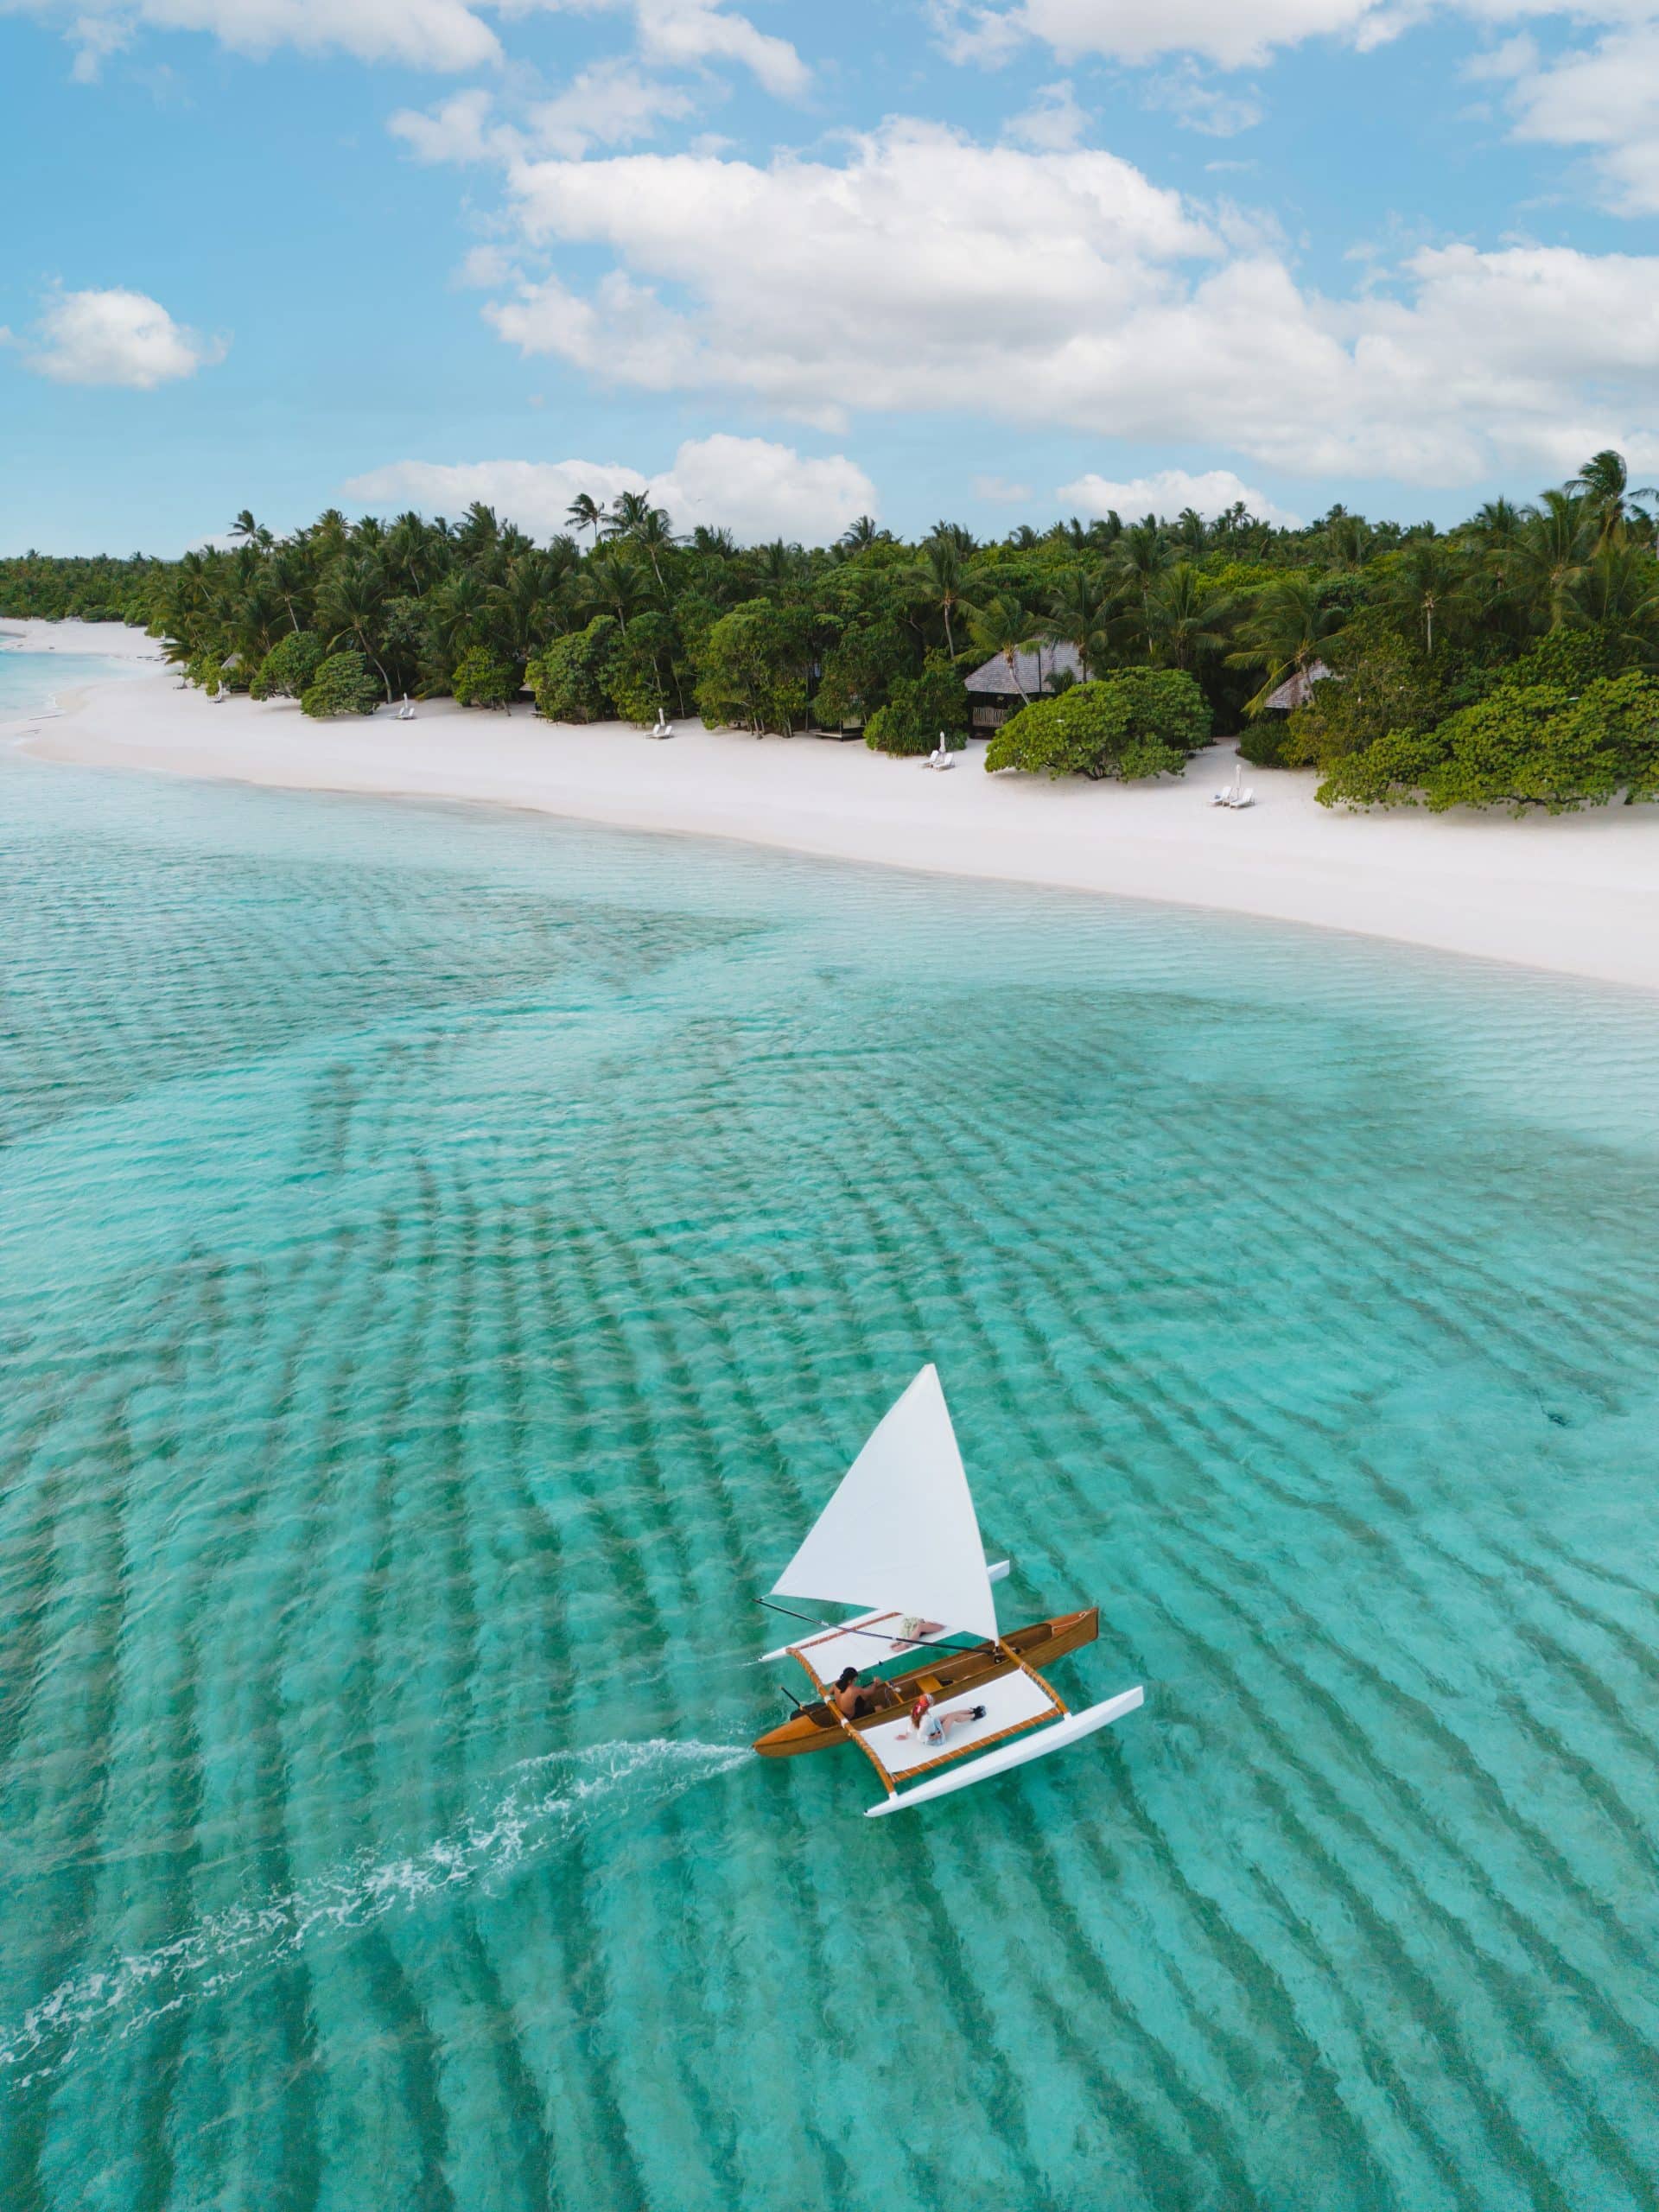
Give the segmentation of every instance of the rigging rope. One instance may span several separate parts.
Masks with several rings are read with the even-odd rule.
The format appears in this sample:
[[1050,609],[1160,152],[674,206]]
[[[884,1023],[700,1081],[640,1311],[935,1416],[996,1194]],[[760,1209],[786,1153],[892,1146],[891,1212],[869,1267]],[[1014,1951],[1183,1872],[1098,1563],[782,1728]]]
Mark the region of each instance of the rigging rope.
[[763,1598],[759,1601],[765,1607],[823,1630],[845,1634],[863,1636],[884,1643],[892,1650],[897,1650],[901,1644],[906,1649],[929,1648],[959,1656],[978,1649],[988,1641],[982,1638],[971,1644],[946,1644],[930,1638],[920,1637],[898,1638],[874,1630],[829,1622],[798,1612],[777,1604],[770,1599]]

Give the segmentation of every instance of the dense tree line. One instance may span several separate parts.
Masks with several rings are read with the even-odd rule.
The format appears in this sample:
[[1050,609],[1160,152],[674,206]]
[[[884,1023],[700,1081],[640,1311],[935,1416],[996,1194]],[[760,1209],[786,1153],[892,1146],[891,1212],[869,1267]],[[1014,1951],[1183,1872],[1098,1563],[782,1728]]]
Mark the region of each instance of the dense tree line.
[[[311,714],[367,712],[381,701],[446,694],[485,709],[531,693],[543,714],[568,721],[690,714],[760,733],[857,727],[881,750],[921,753],[966,726],[963,673],[1000,654],[1019,683],[1022,648],[1046,639],[1074,646],[1090,696],[1058,715],[1034,702],[1003,731],[991,763],[1092,774],[1147,774],[1178,766],[1210,728],[1238,731],[1253,762],[1315,766],[1327,803],[1569,806],[1659,793],[1659,573],[1651,490],[1630,487],[1620,455],[1602,452],[1570,482],[1523,507],[1497,499],[1454,530],[1371,523],[1338,506],[1306,529],[1274,529],[1243,512],[1022,527],[988,544],[946,521],[912,544],[861,518],[832,547],[739,546],[727,531],[700,528],[683,537],[643,494],[573,502],[566,531],[541,544],[479,505],[455,523],[412,514],[351,523],[338,511],[281,540],[244,512],[227,550],[195,551],[175,564],[37,563],[36,588],[85,597],[125,577],[129,602],[197,683],[296,696]],[[1287,715],[1266,705],[1287,679],[1325,669],[1306,702]]]
[[54,557],[32,550],[20,556],[0,558],[0,618],[74,619],[123,621],[145,628],[153,618],[157,588],[168,565],[153,557],[137,553],[125,559],[105,556],[86,558]]

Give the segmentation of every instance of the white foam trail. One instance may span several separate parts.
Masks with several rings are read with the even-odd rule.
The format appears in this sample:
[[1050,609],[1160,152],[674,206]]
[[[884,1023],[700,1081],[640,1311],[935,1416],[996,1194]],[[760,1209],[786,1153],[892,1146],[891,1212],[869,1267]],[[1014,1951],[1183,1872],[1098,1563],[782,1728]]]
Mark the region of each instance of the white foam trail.
[[744,1746],[655,1738],[550,1754],[520,1764],[506,1792],[486,1814],[409,1856],[377,1861],[367,1853],[284,1895],[207,1916],[168,1943],[70,1977],[0,2034],[0,2077],[43,2053],[42,2063],[11,2082],[16,2088],[67,2063],[88,2031],[105,2026],[123,2040],[154,2020],[299,1951],[320,1935],[349,1930],[520,1865],[613,1816],[658,1808],[700,1782],[740,1765],[748,1756]]

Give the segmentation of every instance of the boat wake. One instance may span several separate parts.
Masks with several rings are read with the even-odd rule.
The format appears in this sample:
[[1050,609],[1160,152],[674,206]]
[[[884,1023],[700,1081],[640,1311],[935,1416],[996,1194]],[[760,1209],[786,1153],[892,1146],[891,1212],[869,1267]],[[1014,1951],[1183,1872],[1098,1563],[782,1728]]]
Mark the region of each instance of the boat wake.
[[377,1859],[368,1852],[279,1896],[205,1916],[176,1939],[148,1950],[126,1954],[68,1978],[10,2026],[0,2026],[0,2083],[16,2090],[69,2064],[88,2036],[99,2031],[124,2040],[150,2024],[294,1955],[318,1940],[398,1914],[516,1868],[623,1815],[637,1816],[745,1762],[746,1746],[654,1738],[550,1754],[520,1764],[501,1796],[486,1812],[410,1855]]

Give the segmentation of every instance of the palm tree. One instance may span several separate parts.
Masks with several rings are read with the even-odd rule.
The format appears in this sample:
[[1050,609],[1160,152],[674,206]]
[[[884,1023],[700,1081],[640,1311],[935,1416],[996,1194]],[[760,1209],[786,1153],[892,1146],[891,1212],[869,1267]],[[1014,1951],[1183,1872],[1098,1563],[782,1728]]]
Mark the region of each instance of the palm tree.
[[242,540],[244,543],[256,545],[262,550],[269,551],[275,544],[275,538],[269,528],[257,523],[250,510],[245,507],[238,513],[228,534],[231,537]]
[[1064,571],[1051,596],[1046,627],[1050,635],[1075,647],[1086,680],[1104,660],[1109,649],[1109,623],[1113,598],[1103,573],[1097,564],[1092,567],[1079,564]]
[[849,553],[861,551],[875,543],[881,534],[874,518],[865,513],[858,517],[842,534],[836,543],[842,550]]
[[626,538],[645,552],[657,579],[659,591],[667,595],[659,557],[661,551],[677,544],[667,511],[652,505],[646,493],[623,492],[619,496],[606,524],[606,537],[613,542]]
[[1326,521],[1325,534],[1330,554],[1337,567],[1356,572],[1363,569],[1375,550],[1374,532],[1363,518],[1335,509]]
[[343,552],[349,539],[349,525],[343,512],[336,507],[325,510],[302,537],[322,559],[330,559]]
[[591,553],[575,581],[575,599],[582,609],[613,613],[625,634],[629,614],[638,612],[649,589],[636,555],[627,547],[606,545]]
[[469,505],[465,517],[456,531],[456,541],[467,556],[475,558],[487,554],[495,547],[501,535],[500,525],[494,510],[482,502],[475,501]]
[[604,535],[610,539],[632,536],[650,507],[648,493],[626,491],[619,494],[606,520]]
[[1484,502],[1465,527],[1465,533],[1484,550],[1491,551],[1513,544],[1523,524],[1523,512],[1504,497]]
[[1420,626],[1425,651],[1431,658],[1434,651],[1437,619],[1443,632],[1453,627],[1467,604],[1470,578],[1465,563],[1452,540],[1414,537],[1389,559],[1389,570],[1382,596],[1414,630]]
[[1149,513],[1142,521],[1122,531],[1113,561],[1127,588],[1140,599],[1144,620],[1153,580],[1170,566],[1174,556],[1157,518]]
[[1549,490],[1541,494],[1539,505],[1527,513],[1516,538],[1505,556],[1506,589],[1534,627],[1553,632],[1569,620],[1575,588],[1599,537],[1600,518],[1586,496],[1564,490]]
[[659,556],[674,547],[678,542],[671,529],[667,511],[659,507],[650,507],[630,535],[632,540],[648,556],[660,592],[666,600],[667,591]]
[[939,609],[943,616],[948,654],[954,659],[956,653],[952,620],[953,611],[958,608],[972,611],[964,594],[964,568],[963,552],[954,539],[936,534],[923,544],[921,562],[913,574],[918,590],[929,607]]
[[423,593],[446,569],[451,556],[448,536],[430,528],[415,511],[406,511],[395,518],[379,550],[389,579],[402,591],[413,596]]
[[1614,630],[1650,659],[1659,621],[1659,566],[1645,547],[1609,537],[1598,549],[1569,589],[1573,616],[1580,621]]
[[1627,524],[1626,501],[1659,496],[1654,486],[1630,486],[1624,457],[1609,448],[1596,454],[1567,484],[1567,491],[1584,494],[1595,524],[1597,546],[1624,539]]
[[965,559],[977,550],[977,541],[965,527],[945,520],[940,520],[934,524],[926,543],[947,543],[953,546],[959,556]]
[[1226,657],[1229,665],[1267,670],[1266,680],[1245,706],[1251,716],[1262,711],[1270,695],[1292,675],[1305,674],[1323,647],[1337,636],[1344,624],[1343,610],[1325,601],[1322,582],[1316,578],[1294,574],[1274,581],[1255,595],[1241,628],[1242,645]]
[[573,531],[588,530],[591,531],[595,547],[607,519],[606,508],[586,492],[576,494],[567,510],[566,520]]
[[488,591],[483,579],[474,567],[462,564],[448,573],[424,601],[430,632],[446,664],[454,664],[469,647],[486,641],[488,620]]
[[1171,567],[1152,582],[1145,609],[1149,653],[1169,667],[1186,671],[1224,649],[1237,603],[1230,594],[1205,589],[1205,580],[1196,564],[1182,560]]
[[283,601],[292,629],[297,632],[308,626],[298,610],[301,604],[308,604],[312,583],[310,569],[301,549],[289,541],[276,548],[268,564],[273,585]]
[[331,651],[350,643],[365,654],[376,666],[390,703],[393,695],[391,681],[376,645],[385,594],[385,575],[378,557],[369,553],[352,556],[335,563],[324,580],[318,595],[318,615]]
[[1031,703],[1020,678],[1019,655],[1032,645],[1039,633],[1040,624],[1029,609],[1011,592],[995,594],[973,617],[970,632],[975,648],[988,658],[1000,655],[1006,663],[1023,703]]
[[503,581],[491,588],[488,596],[492,642],[506,648],[505,655],[521,667],[556,633],[559,625],[556,595],[563,575],[555,557],[533,548],[515,556],[509,563]]

